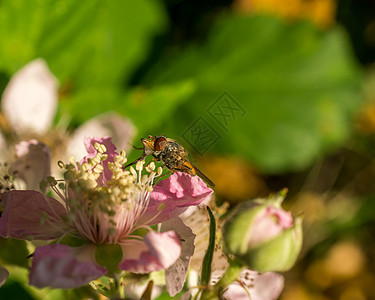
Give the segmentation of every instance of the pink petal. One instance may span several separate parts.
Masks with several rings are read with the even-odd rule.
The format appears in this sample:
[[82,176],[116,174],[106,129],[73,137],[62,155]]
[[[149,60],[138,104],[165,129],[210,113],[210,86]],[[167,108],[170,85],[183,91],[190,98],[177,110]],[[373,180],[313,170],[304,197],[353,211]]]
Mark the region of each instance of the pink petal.
[[11,171],[15,172],[15,176],[24,180],[28,189],[39,190],[40,181],[50,175],[50,152],[48,147],[44,144],[34,139],[29,141],[23,141],[16,145],[15,147],[17,159],[11,166]]
[[74,288],[88,284],[89,282],[98,278],[106,274],[107,270],[103,267],[98,265],[94,259],[94,246],[90,249],[87,245],[79,248],[74,248],[64,245],[57,244],[53,245],[38,247],[33,256],[31,271],[29,275],[29,283],[40,288],[49,286],[55,288]]
[[282,291],[284,286],[284,277],[280,274],[272,272],[267,272],[257,276],[254,283],[254,288],[250,291],[253,300],[273,300],[278,298]]
[[9,275],[9,273],[5,268],[1,267],[0,268],[0,288],[5,283]]
[[159,223],[179,215],[188,209],[189,207],[198,205],[213,193],[212,189],[208,188],[206,184],[197,176],[191,176],[185,173],[177,172],[169,177],[168,179],[163,180],[157,184],[151,194],[150,201],[148,208],[142,217],[140,223],[145,223],[150,225]]
[[87,159],[95,156],[98,152],[94,147],[94,145],[96,142],[105,146],[107,150],[105,153],[108,154],[109,158],[112,158],[111,162],[112,160],[113,162],[113,157],[117,154],[116,151],[116,147],[112,142],[112,141],[111,137],[105,136],[107,137],[92,137],[94,138],[86,137],[84,139],[84,144],[88,155],[83,158],[84,161],[87,161]]
[[181,251],[181,242],[179,236],[175,231],[170,231],[161,233],[157,233],[152,231],[145,236],[143,241],[128,240],[129,242],[123,246],[124,259],[122,261],[119,265],[119,269],[137,273],[148,273],[154,271],[158,271],[169,267],[179,258]]
[[116,148],[112,141],[111,137],[93,137],[95,138],[84,137],[84,142],[88,155],[83,158],[80,162],[80,163],[87,162],[89,158],[91,158],[95,156],[98,152],[94,147],[95,142],[96,143],[103,144],[106,148],[106,152],[104,153],[108,155],[108,159],[103,162],[103,165],[104,169],[102,174],[98,181],[99,186],[100,185],[106,185],[106,182],[112,178],[112,172],[109,170],[108,165],[109,162],[114,162],[114,158],[117,154],[116,152]]
[[166,284],[167,291],[168,291],[170,296],[174,296],[181,291],[185,281],[187,272],[191,258],[194,253],[194,245],[195,235],[190,228],[183,223],[180,218],[175,218],[164,222],[161,226],[161,231],[174,230],[177,232],[180,237],[181,241],[181,255],[172,266],[165,270]]
[[[222,296],[222,299],[229,300],[252,300],[247,293],[246,288],[236,283],[234,284],[229,285]],[[265,300],[267,299],[262,299]]]
[[129,147],[129,143],[133,138],[136,133],[136,129],[129,119],[125,118],[113,112],[100,115],[93,118],[83,124],[75,130],[70,139],[67,149],[67,153],[70,155],[72,154],[76,157],[82,157],[86,155],[86,149],[81,141],[86,137],[101,136],[110,136],[113,142],[117,147],[119,149],[123,149],[127,150]]
[[255,222],[251,231],[251,235],[249,247],[257,246],[256,245],[271,239],[275,237],[279,234],[286,229],[290,228],[293,224],[293,219],[291,213],[280,208],[272,206],[268,206],[260,213]]
[[48,130],[52,122],[56,112],[57,107],[58,95],[57,87],[58,85],[57,80],[50,71],[45,61],[41,59],[36,59],[25,66],[12,77],[5,90],[2,97],[1,108],[12,128],[17,134],[21,134],[30,131],[38,134],[42,134]]
[[250,300],[277,300],[284,286],[284,279],[282,275],[272,272],[268,272],[261,274],[250,270],[246,270],[242,272],[239,280],[242,282],[242,286],[237,282],[230,284],[223,294],[223,299],[230,300]]
[[[1,195],[1,201],[5,206],[5,210],[0,218],[0,235],[4,237],[8,237],[24,239],[52,239],[61,235],[62,231],[47,223],[46,216],[52,222],[59,218],[66,213],[65,207],[53,198],[34,191],[29,191],[14,191],[3,193]],[[44,219],[46,224],[42,224]]]

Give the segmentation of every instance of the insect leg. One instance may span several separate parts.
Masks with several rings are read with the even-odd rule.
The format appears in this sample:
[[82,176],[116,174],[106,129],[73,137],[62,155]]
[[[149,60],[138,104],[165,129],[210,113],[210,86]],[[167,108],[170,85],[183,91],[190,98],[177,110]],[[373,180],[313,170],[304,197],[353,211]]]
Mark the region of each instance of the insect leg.
[[169,171],[159,177],[158,179],[160,179],[166,176],[171,174],[172,173],[174,172]]
[[142,150],[145,148],[141,147],[138,147],[129,142],[128,143],[133,149],[138,150]]
[[142,155],[142,156],[130,163],[124,166],[123,169],[127,169],[126,168],[135,164],[139,161],[144,159],[146,156],[147,155]]

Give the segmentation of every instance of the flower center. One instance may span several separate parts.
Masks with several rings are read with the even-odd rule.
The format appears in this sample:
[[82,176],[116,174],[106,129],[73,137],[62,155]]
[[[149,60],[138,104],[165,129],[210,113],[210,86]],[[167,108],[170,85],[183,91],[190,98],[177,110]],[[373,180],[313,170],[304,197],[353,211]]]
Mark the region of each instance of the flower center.
[[58,181],[51,176],[48,180],[49,185],[62,200],[66,207],[68,213],[65,221],[73,227],[73,231],[77,231],[80,237],[96,243],[122,243],[137,227],[137,222],[147,207],[155,177],[161,176],[162,170],[160,166],[155,173],[155,166],[154,161],[144,168],[144,161],[140,161],[136,164],[136,168],[130,167],[129,171],[123,169],[123,165],[127,162],[125,151],[121,151],[120,154],[107,152],[105,145],[95,142],[94,147],[97,153],[90,155],[80,162],[76,162],[74,156],[70,157],[70,162],[66,164],[60,161],[58,165],[64,170],[64,180]]

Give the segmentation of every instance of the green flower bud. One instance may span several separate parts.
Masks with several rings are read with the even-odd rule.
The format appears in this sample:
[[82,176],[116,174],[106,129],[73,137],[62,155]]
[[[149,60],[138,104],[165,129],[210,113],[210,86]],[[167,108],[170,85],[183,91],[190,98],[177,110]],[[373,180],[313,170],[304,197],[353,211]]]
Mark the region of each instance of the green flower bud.
[[265,199],[258,199],[246,202],[239,205],[225,224],[223,230],[223,236],[226,251],[234,256],[251,269],[261,272],[274,271],[287,271],[293,266],[301,249],[302,243],[302,217],[297,217],[294,221],[290,213],[281,208],[281,204],[285,196],[285,192],[281,192],[279,195]]

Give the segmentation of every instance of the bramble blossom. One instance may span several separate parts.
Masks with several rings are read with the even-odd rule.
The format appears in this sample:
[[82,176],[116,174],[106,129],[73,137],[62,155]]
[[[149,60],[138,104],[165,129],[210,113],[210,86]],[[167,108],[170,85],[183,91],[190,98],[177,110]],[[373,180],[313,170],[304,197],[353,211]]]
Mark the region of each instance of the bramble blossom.
[[[135,169],[131,166],[129,172],[122,168],[127,159],[124,150],[118,154],[110,138],[86,138],[85,143],[88,155],[77,163],[73,157],[67,165],[59,161],[59,166],[65,170],[63,181],[49,177],[48,184],[54,192],[56,199],[39,192],[31,190],[6,192],[1,194],[1,201],[5,208],[0,220],[0,236],[24,239],[55,240],[52,244],[35,248],[30,275],[30,283],[38,287],[72,288],[84,285],[104,275],[110,275],[124,270],[136,273],[147,273],[169,268],[178,260],[185,249],[193,247],[194,236],[190,229],[177,217],[190,206],[201,204],[212,192],[197,175],[193,177],[184,173],[176,173],[156,184],[155,180],[161,175],[161,167],[156,170],[153,162],[144,168],[142,161],[138,162]],[[159,231],[152,225],[161,224]],[[174,222],[179,225],[174,228],[170,225]]]

